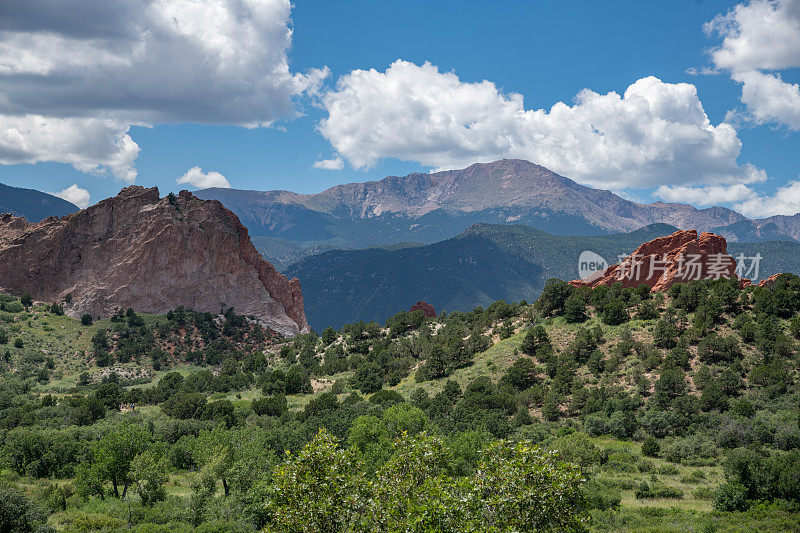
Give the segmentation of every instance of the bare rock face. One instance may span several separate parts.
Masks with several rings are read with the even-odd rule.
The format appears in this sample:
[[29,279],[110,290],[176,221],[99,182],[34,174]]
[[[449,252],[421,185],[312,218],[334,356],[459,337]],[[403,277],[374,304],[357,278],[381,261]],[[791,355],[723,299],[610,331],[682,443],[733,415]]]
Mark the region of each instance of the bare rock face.
[[426,302],[422,301],[418,301],[417,303],[410,307],[410,311],[420,310],[426,318],[436,318],[436,312],[434,307]]
[[723,237],[709,233],[697,234],[697,230],[683,230],[645,243],[620,263],[609,267],[599,276],[588,281],[578,280],[569,282],[574,286],[586,286],[593,287],[621,282],[624,287],[635,287],[645,283],[654,291],[666,291],[674,283],[685,283],[701,279],[737,278],[736,271],[736,261],[727,252],[727,243]]
[[251,242],[247,230],[235,215],[216,201],[200,200],[187,191],[160,199],[158,189],[132,186],[124,189],[116,196],[73,214],[60,218],[50,217],[36,224],[7,214],[0,216],[0,287],[13,293],[29,292],[34,299],[48,302],[61,300],[71,292],[73,302],[64,310],[73,317],[87,313],[97,316],[108,316],[117,308],[131,308],[143,312],[163,313],[180,306],[199,311],[220,312],[222,308],[233,307],[237,313],[252,316],[265,326],[290,336],[308,330],[299,280],[288,280],[260,256]]

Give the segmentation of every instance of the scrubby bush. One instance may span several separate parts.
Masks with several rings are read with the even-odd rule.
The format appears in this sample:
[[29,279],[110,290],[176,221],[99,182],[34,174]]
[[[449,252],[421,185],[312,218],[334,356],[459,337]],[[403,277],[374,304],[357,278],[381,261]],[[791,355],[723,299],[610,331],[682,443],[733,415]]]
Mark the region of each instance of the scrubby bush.
[[621,500],[621,494],[619,490],[593,481],[586,484],[583,489],[586,500],[586,504],[587,508],[600,510],[615,509],[619,507]]
[[638,486],[635,491],[635,497],[638,499],[643,499],[652,498],[653,494],[651,490],[648,482],[643,480]]
[[660,446],[657,440],[651,436],[647,436],[642,445],[642,454],[647,457],[657,457],[660,450]]
[[46,516],[40,508],[20,490],[14,487],[0,486],[0,531],[11,533],[29,533],[49,531],[46,525]]
[[569,323],[581,323],[586,321],[588,317],[586,308],[586,304],[582,297],[576,294],[572,294],[565,302],[564,318]]
[[612,301],[604,308],[602,315],[602,319],[604,323],[612,326],[619,325],[628,321],[630,317],[626,307],[622,302],[616,301]]
[[739,511],[743,511],[747,510],[749,506],[749,502],[747,498],[747,489],[741,484],[734,482],[729,482],[721,485],[714,491],[714,498],[713,505],[716,510],[726,512]]
[[702,464],[718,457],[719,453],[717,447],[711,440],[704,436],[700,435],[694,435],[684,438],[671,438],[662,443],[662,454],[664,458],[673,463],[696,464]]

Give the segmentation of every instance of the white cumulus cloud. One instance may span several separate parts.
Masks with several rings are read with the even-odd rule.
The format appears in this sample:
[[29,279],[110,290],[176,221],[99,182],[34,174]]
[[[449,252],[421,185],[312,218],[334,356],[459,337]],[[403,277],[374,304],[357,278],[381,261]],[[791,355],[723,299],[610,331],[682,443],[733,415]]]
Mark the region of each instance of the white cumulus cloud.
[[762,218],[780,214],[787,215],[793,215],[800,212],[800,181],[791,181],[786,185],[778,189],[774,195],[754,195],[754,197],[735,205],[734,208],[746,216],[754,218]]
[[189,184],[198,188],[208,188],[212,187],[223,188],[230,188],[231,186],[227,179],[220,173],[215,171],[211,171],[204,173],[200,167],[196,166],[190,169],[180,177],[176,179],[176,183],[181,184]]
[[780,123],[794,130],[800,130],[800,87],[797,83],[791,84],[783,81],[779,74],[769,74],[757,71],[734,72],[731,77],[738,82],[742,83],[742,93],[741,100],[747,107],[751,119],[757,124],[774,123]]
[[734,127],[727,123],[711,124],[692,84],[664,82],[652,76],[633,82],[622,95],[615,92],[600,94],[586,88],[577,95],[572,106],[559,101],[549,109],[525,109],[522,95],[502,92],[491,82],[467,83],[427,62],[423,66],[397,59],[385,72],[358,69],[340,78],[335,89],[321,97],[327,115],[317,127],[342,157],[358,168],[370,167],[383,157],[414,161],[436,168],[453,168],[508,157],[528,159],[589,185],[618,189],[693,183],[743,183],[765,179],[761,170],[736,163],[742,146]]
[[751,188],[743,184],[734,184],[729,186],[723,185],[716,185],[700,187],[680,186],[661,186],[652,194],[656,197],[669,202],[688,203],[693,205],[702,207],[743,201],[752,198],[755,193]]
[[726,13],[717,16],[703,27],[708,34],[717,35],[723,38],[722,43],[711,51],[712,59],[717,67],[735,71],[742,71],[760,69],[781,69],[800,66],[800,3],[796,0],[754,0],[748,3],[739,4]]
[[57,118],[31,114],[19,116],[0,115],[0,164],[36,163],[49,161],[70,164],[79,171],[99,174],[109,172],[119,179],[130,182],[134,181],[137,174],[134,163],[140,149],[128,134],[129,126],[116,120],[99,118]]
[[729,71],[733,80],[742,85],[741,101],[745,106],[750,119],[758,124],[769,123],[781,124],[795,130],[800,130],[800,88],[797,84],[784,81],[776,71],[800,67],[800,0],[754,0],[748,3],[739,4],[726,13],[719,15],[704,26],[708,35],[721,37],[722,42],[711,51],[711,58],[717,68]]
[[50,193],[52,194],[74,204],[82,209],[86,208],[90,202],[90,193],[85,189],[80,187],[76,184],[74,184],[58,192]]
[[[21,2],[5,2],[0,17],[0,124],[24,120],[28,126],[21,130],[12,125],[10,131],[0,132],[0,162],[54,161],[70,163],[77,168],[110,169],[114,174],[130,181],[135,174],[130,156],[135,145],[125,133],[125,146],[119,148],[119,133],[133,124],[181,123],[228,124],[249,127],[266,126],[278,120],[297,116],[294,99],[304,93],[317,94],[328,69],[315,69],[303,74],[291,72],[287,55],[292,42],[291,0],[28,0]],[[115,123],[106,140],[98,143],[97,123],[81,128],[82,121],[106,119]],[[62,121],[59,140],[53,137],[55,122]]]
[[344,167],[344,163],[341,157],[337,156],[333,158],[320,160],[313,163],[312,167],[317,169],[330,170],[340,170]]

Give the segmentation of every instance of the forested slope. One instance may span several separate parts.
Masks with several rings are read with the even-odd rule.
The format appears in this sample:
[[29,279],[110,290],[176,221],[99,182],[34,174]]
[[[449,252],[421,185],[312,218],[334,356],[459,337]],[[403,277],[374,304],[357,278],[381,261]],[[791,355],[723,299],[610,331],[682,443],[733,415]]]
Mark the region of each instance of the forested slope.
[[383,323],[358,323],[286,340],[252,326],[232,310],[219,317],[179,310],[161,316],[120,313],[112,319],[86,325],[60,314],[59,305],[34,304],[8,295],[2,297],[0,422],[3,520],[16,520],[22,532],[54,528],[70,531],[248,531],[439,529],[444,531],[527,530],[544,527],[571,530],[797,530],[799,505],[798,342],[800,335],[800,278],[785,274],[771,287],[739,288],[726,279],[674,285],[667,294],[609,286],[589,290],[551,281],[533,304],[496,304],[426,320],[420,312],[401,312]]

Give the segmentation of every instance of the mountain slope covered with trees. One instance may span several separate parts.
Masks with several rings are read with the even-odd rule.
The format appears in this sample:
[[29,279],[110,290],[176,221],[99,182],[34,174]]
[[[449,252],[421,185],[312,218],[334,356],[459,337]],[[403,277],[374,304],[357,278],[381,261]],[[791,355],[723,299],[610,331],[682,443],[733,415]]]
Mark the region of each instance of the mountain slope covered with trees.
[[55,196],[35,190],[8,186],[0,183],[0,213],[8,213],[26,218],[29,222],[38,222],[50,216],[63,216],[80,210],[77,206],[67,201]]
[[[618,256],[633,252],[641,243],[675,232],[675,227],[656,223],[631,233],[590,237],[575,237],[552,235],[526,226],[476,225],[457,237],[429,245],[391,249],[338,250],[307,257],[288,267],[287,274],[301,280],[310,325],[319,331],[328,326],[339,328],[346,323],[360,320],[381,322],[399,310],[407,309],[418,300],[425,300],[438,310],[467,311],[477,306],[487,306],[495,300],[535,300],[549,278],[577,279],[579,255],[586,250],[599,254],[610,264],[618,262]],[[763,278],[782,272],[800,272],[800,243],[785,241],[765,243],[728,243],[730,255],[761,256],[759,276]]]

